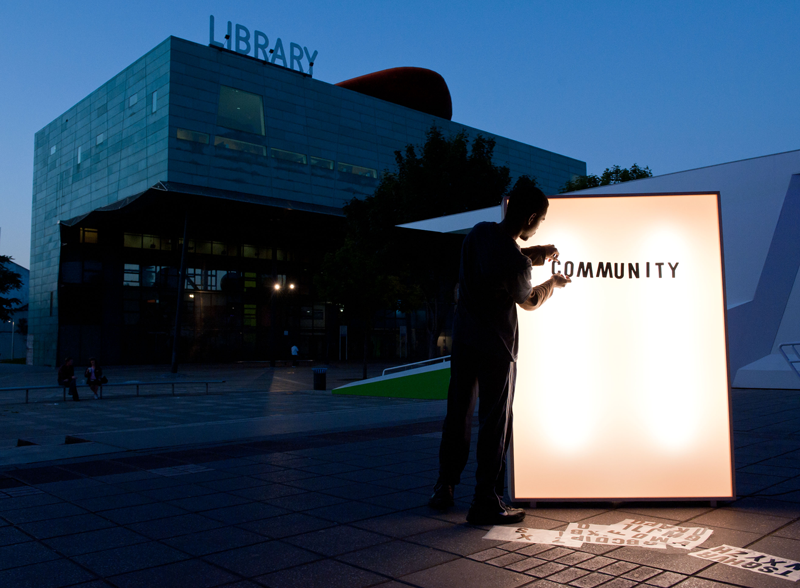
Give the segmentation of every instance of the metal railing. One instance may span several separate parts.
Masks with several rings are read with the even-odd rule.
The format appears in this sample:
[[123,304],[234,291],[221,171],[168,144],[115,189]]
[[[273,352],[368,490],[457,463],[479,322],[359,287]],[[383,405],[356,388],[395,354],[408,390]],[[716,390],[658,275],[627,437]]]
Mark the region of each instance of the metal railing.
[[399,366],[384,369],[382,373],[383,376],[404,371],[425,367],[442,363],[449,362],[451,355],[436,358]]
[[[205,394],[208,395],[209,391],[209,384],[225,383],[225,380],[213,380],[209,381],[189,381],[167,382],[141,382],[135,381],[110,384],[106,384],[99,386],[99,395],[102,400],[103,394],[103,389],[111,387],[136,386],[136,397],[140,396],[140,387],[145,386],[171,386],[171,392],[174,397],[175,393],[175,385],[205,385]],[[63,386],[59,384],[54,385],[36,386],[28,386],[0,388],[0,392],[8,392],[12,391],[25,390],[25,404],[29,403],[29,391],[34,390],[56,389],[62,388],[64,402],[66,400],[67,388],[70,386]],[[86,388],[91,388],[86,384],[75,387]]]
[[[800,378],[800,372],[798,369],[797,364],[800,364],[800,353],[797,348],[800,347],[800,342],[794,342],[792,343],[784,343],[779,345],[779,348],[785,359],[790,366]],[[783,347],[791,348],[792,352],[794,353],[795,359],[791,359]]]

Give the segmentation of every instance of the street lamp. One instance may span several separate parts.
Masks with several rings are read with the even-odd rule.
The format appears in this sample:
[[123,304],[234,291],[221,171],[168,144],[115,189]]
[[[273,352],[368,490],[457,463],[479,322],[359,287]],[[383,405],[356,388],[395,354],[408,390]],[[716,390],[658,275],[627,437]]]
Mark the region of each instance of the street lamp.
[[[277,328],[276,321],[276,296],[280,293],[283,288],[281,281],[273,283],[273,291],[270,300],[270,309],[271,313],[270,330],[271,347],[270,352],[270,363],[271,367],[275,367],[276,363],[276,332]],[[287,286],[289,291],[294,291],[296,287],[294,283],[288,283]],[[282,280],[286,280],[284,276]]]

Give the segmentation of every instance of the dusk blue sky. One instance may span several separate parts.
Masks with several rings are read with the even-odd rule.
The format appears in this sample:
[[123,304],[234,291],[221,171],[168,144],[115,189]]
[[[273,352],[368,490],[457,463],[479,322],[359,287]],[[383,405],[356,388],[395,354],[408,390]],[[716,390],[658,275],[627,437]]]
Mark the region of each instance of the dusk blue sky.
[[587,162],[589,173],[600,173],[611,164],[649,166],[657,175],[800,148],[800,1],[529,1],[509,2],[447,1],[213,1],[3,1],[0,7],[5,42],[0,65],[2,120],[0,210],[0,251],[29,268],[33,134],[170,35],[207,45],[209,14],[223,24],[228,20],[319,52],[313,77],[331,83],[399,65],[435,69],[446,79],[453,99],[453,120]]

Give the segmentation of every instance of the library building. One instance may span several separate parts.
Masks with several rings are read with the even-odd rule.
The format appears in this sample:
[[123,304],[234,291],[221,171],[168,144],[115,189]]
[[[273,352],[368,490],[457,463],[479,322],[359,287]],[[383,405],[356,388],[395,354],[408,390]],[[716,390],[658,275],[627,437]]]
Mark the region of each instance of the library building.
[[[343,225],[342,207],[352,199],[372,195],[384,170],[395,169],[395,151],[424,143],[426,131],[436,124],[446,136],[463,131],[472,139],[479,134],[495,140],[494,163],[509,167],[512,180],[523,174],[534,175],[546,194],[556,193],[567,180],[586,173],[586,163],[451,121],[452,99],[444,78],[431,70],[413,67],[387,69],[333,85],[312,78],[326,57],[295,43],[269,45],[264,34],[230,23],[215,30],[212,17],[209,45],[169,37],[35,134],[29,319],[33,364],[56,366],[67,354],[80,363],[95,355],[104,364],[169,363],[176,335],[180,362],[274,361],[288,359],[295,344],[305,359],[328,361],[360,358],[365,345],[342,309],[316,295],[314,281],[335,230]],[[389,361],[428,357],[425,310],[403,314],[390,309],[375,317],[370,358]]]

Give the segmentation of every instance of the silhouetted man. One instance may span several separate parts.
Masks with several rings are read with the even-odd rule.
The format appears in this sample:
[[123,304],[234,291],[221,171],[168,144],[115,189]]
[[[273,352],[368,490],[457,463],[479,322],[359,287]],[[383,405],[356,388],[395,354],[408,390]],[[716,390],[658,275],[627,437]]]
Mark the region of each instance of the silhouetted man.
[[477,453],[476,490],[467,517],[468,522],[479,525],[520,523],[525,517],[524,510],[509,507],[502,501],[505,478],[505,458],[510,441],[517,354],[518,350],[517,304],[526,310],[535,310],[551,296],[555,288],[560,288],[572,280],[559,273],[537,286],[531,286],[531,265],[544,265],[545,260],[558,259],[558,250],[552,244],[521,249],[516,242],[517,238],[525,241],[533,235],[545,218],[549,202],[530,177],[522,176],[510,191],[505,218],[499,223],[484,222],[476,225],[464,240],[461,255],[458,301],[454,326],[450,384],[439,455],[440,463],[439,477],[428,505],[443,511],[454,504],[453,493],[468,460],[473,413],[476,400],[480,397]]

